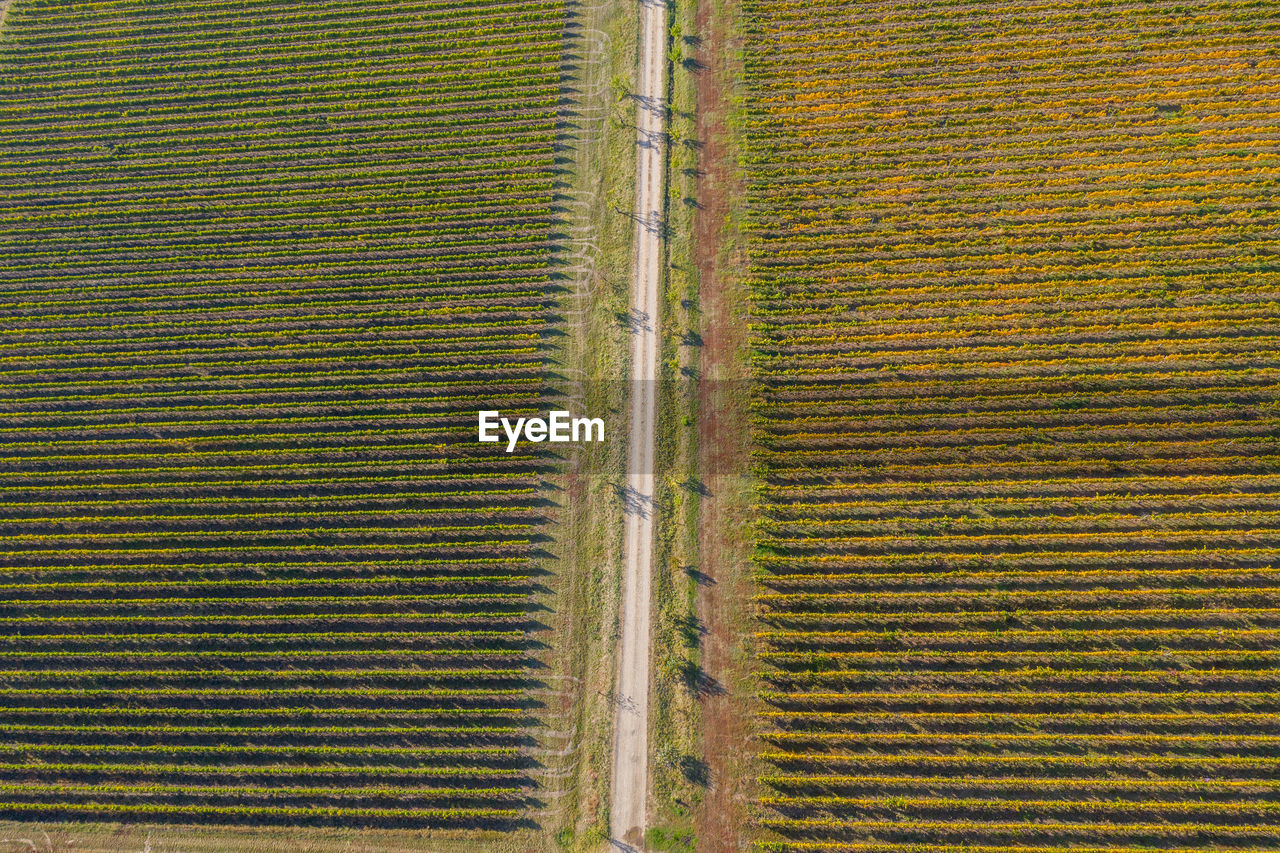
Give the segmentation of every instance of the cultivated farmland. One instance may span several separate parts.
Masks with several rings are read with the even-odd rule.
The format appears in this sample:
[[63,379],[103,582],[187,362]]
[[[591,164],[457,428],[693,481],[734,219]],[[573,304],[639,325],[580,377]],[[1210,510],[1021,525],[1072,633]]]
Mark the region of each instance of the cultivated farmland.
[[758,530],[762,770],[757,813],[768,847],[789,850],[977,850],[1266,848],[1280,847],[1280,577],[1275,568],[1280,535],[1276,228],[1280,157],[1280,10],[1258,2],[907,3],[746,0],[745,162],[755,369],[760,387],[754,410],[761,518]]
[[557,247],[553,186],[564,11],[559,0],[364,3],[188,0],[85,2],[18,0],[8,12],[0,45],[0,780],[0,812],[9,819],[511,826],[529,815],[531,746],[550,684],[533,676],[537,548],[545,523],[537,458],[473,449],[477,400],[514,413],[539,407]]

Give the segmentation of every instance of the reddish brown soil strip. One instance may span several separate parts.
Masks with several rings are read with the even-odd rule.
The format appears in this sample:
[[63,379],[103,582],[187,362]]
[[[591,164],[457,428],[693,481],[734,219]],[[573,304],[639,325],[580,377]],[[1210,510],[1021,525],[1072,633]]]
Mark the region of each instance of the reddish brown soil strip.
[[702,67],[697,75],[697,134],[700,144],[693,254],[698,271],[702,344],[699,394],[698,447],[701,478],[710,493],[702,499],[699,527],[699,570],[711,579],[699,587],[698,614],[706,628],[702,659],[704,672],[720,686],[703,697],[703,747],[710,782],[698,818],[697,839],[700,853],[744,850],[748,839],[744,745],[749,737],[746,714],[751,698],[741,694],[739,673],[734,671],[733,645],[741,639],[741,628],[749,597],[749,582],[742,543],[734,537],[738,524],[721,496],[725,487],[745,475],[749,434],[743,399],[734,395],[746,370],[741,356],[745,326],[729,290],[736,267],[725,227],[734,188],[733,152],[725,133],[725,118],[729,107],[728,22],[711,0],[701,0],[697,13],[697,32],[702,40],[697,58]]

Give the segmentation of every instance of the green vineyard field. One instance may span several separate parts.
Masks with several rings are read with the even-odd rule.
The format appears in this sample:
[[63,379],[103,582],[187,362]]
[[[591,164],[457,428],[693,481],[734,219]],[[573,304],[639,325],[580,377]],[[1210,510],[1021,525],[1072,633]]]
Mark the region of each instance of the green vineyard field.
[[478,399],[514,412],[538,410],[544,391],[544,339],[552,325],[559,238],[555,197],[565,9],[560,0],[488,0],[345,3],[286,0],[18,0],[5,17],[0,52],[0,745],[0,815],[26,820],[510,827],[528,822],[537,794],[530,752],[553,684],[538,677],[538,554],[546,523],[538,456],[479,453],[473,440]]
[[1258,2],[874,2],[747,0],[742,9],[745,44],[744,168],[755,395],[753,418],[760,518],[756,534],[762,765],[755,815],[765,850],[975,851],[1280,849],[1280,443],[1280,270],[1276,249],[1280,184],[1280,6]]

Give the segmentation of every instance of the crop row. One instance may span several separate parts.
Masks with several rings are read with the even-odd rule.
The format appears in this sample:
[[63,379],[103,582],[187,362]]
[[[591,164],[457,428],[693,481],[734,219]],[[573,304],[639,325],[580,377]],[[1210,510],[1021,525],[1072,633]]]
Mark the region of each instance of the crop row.
[[765,765],[754,810],[764,850],[893,853],[980,851],[1274,849],[1274,762],[1279,704],[1274,635],[1280,619],[1274,572],[1280,524],[1272,499],[1280,360],[1271,243],[1280,218],[1271,199],[1280,183],[1280,71],[1268,46],[1280,25],[1275,10],[1244,0],[1203,4],[970,0],[928,3],[753,0],[745,2],[744,221],[755,391],[751,411],[757,493],[755,666],[763,704],[755,719]]
[[529,818],[545,706],[556,691],[539,676],[545,627],[538,564],[546,527],[540,449],[483,453],[469,441],[477,404],[528,412],[545,409],[545,339],[554,327],[561,251],[558,148],[566,7],[557,0],[473,0],[367,4],[189,0],[30,1],[7,11],[0,54],[0,149],[0,367],[2,371],[0,618],[8,627],[0,654],[0,813],[13,820],[365,826],[514,828]]

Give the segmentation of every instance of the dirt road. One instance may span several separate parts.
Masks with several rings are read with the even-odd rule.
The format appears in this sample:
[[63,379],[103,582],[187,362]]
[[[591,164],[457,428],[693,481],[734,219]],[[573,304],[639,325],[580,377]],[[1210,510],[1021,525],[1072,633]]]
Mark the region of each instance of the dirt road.
[[633,285],[630,313],[631,353],[630,422],[627,481],[624,512],[624,572],[618,678],[616,691],[611,814],[611,836],[616,846],[642,850],[646,825],[650,632],[650,587],[654,533],[654,471],[658,362],[658,307],[662,274],[665,147],[666,6],[664,0],[641,0],[640,58],[637,97],[637,154]]

